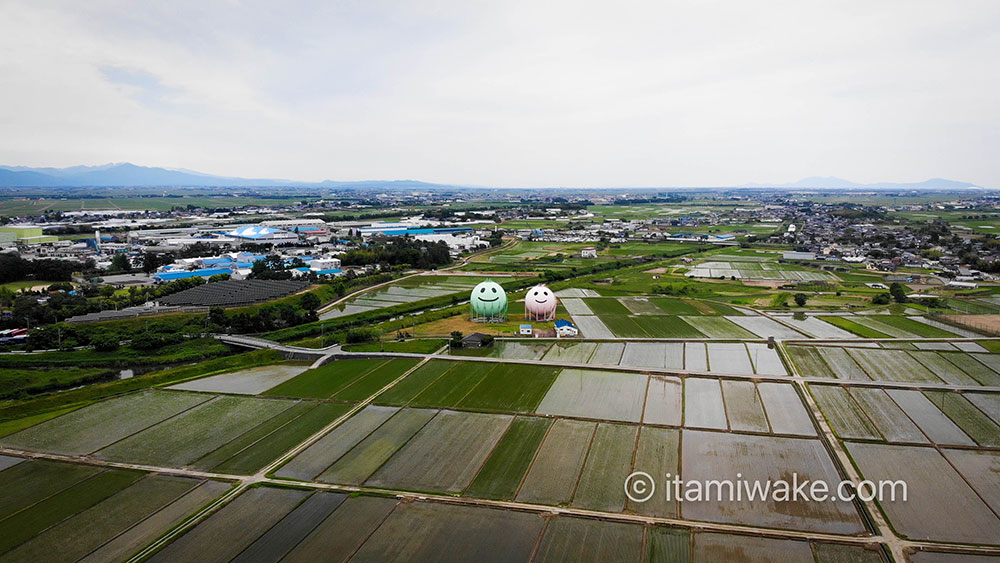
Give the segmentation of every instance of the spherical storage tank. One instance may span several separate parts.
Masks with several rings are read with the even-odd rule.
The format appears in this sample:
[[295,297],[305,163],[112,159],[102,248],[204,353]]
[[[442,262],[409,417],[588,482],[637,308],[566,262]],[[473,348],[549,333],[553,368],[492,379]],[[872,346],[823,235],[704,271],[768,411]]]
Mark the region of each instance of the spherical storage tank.
[[474,287],[470,297],[470,303],[472,319],[487,322],[498,322],[506,319],[508,303],[506,294],[503,288],[495,282],[488,280],[480,283]]
[[528,290],[525,297],[525,314],[528,319],[538,321],[546,321],[554,319],[557,306],[557,299],[553,291],[544,285],[537,285]]

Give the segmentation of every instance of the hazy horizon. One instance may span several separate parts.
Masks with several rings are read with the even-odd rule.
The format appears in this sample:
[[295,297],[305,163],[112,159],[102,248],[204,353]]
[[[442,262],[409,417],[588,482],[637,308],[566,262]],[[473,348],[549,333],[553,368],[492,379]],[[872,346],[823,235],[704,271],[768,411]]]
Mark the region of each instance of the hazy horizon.
[[834,176],[860,183],[921,181],[941,177],[999,188],[1000,110],[994,96],[1000,81],[1000,4],[993,2],[773,3],[765,10],[743,3],[662,4],[399,2],[373,4],[300,2],[278,5],[241,2],[149,4],[0,2],[0,124],[0,163],[37,167],[126,162],[228,176],[302,181],[396,179],[479,186],[596,187],[713,187],[794,182],[800,178]]

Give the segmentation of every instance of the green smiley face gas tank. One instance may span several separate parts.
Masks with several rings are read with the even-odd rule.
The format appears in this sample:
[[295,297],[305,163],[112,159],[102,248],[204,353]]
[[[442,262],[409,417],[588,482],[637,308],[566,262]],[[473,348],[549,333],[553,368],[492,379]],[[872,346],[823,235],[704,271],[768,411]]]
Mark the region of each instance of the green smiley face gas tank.
[[472,312],[474,316],[492,317],[506,314],[507,306],[507,297],[503,288],[495,282],[488,280],[480,283],[474,287],[470,297]]

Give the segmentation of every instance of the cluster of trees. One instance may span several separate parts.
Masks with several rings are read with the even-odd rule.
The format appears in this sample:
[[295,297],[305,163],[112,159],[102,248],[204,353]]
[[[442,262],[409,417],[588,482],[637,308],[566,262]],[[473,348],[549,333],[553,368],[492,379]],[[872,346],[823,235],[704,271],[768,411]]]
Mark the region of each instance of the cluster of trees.
[[22,293],[14,296],[11,305],[13,318],[3,324],[13,327],[36,326],[57,322],[73,316],[96,312],[101,310],[100,304],[81,295],[72,295],[68,293],[54,293],[47,296],[47,300],[43,303],[39,303],[40,293]]
[[491,248],[494,248],[502,245],[503,241],[502,239],[503,235],[503,232],[499,230],[495,230],[487,240]]
[[349,251],[340,256],[343,266],[356,266],[374,264],[380,264],[390,266],[398,266],[405,265],[422,269],[433,269],[451,264],[452,260],[447,244],[443,241],[433,242],[420,241],[406,237],[395,237],[381,240],[373,243],[366,248]]
[[846,205],[842,208],[829,211],[829,215],[857,222],[883,222],[887,217],[885,213],[877,209],[863,206],[850,206]]
[[263,259],[255,261],[252,267],[250,276],[252,279],[273,280],[287,280],[292,278],[292,272],[289,270],[306,265],[300,259],[296,258],[289,264],[286,264],[284,260],[278,255],[268,255]]
[[684,296],[695,293],[695,288],[689,284],[677,283],[659,283],[652,285],[651,290],[653,294],[665,295]]
[[[74,289],[69,282],[61,282],[50,285],[45,292],[27,292],[15,293],[8,290],[0,290],[0,305],[12,308],[13,318],[1,324],[7,327],[39,326],[59,322],[71,317],[99,311],[134,306],[206,283],[203,278],[186,278],[155,286],[133,286],[122,292],[109,285],[98,286],[90,284],[81,285],[75,295],[68,293]],[[212,276],[208,281],[213,282],[228,279],[228,275]],[[44,297],[44,302],[38,301]]]
[[54,259],[27,260],[13,254],[0,254],[0,284],[26,280],[63,281],[70,281],[74,271],[93,268],[93,262],[82,265],[78,262]]
[[204,322],[191,317],[183,319],[163,319],[138,321],[134,320],[112,323],[62,324],[52,324],[32,329],[29,340],[30,347],[34,349],[70,349],[79,346],[92,346],[99,351],[112,351],[118,349],[122,341],[129,341],[131,347],[138,350],[155,350],[167,345],[179,343],[204,329]]
[[380,337],[380,332],[376,329],[369,327],[363,327],[347,330],[345,337],[345,343],[350,344],[372,342],[378,340]]
[[903,303],[907,302],[906,288],[900,283],[895,282],[890,284],[889,288],[889,292],[892,298],[898,303]]
[[905,303],[909,300],[906,294],[906,288],[901,283],[895,282],[889,285],[889,291],[875,295],[872,299],[872,303],[875,305],[886,305],[894,301],[898,303]]

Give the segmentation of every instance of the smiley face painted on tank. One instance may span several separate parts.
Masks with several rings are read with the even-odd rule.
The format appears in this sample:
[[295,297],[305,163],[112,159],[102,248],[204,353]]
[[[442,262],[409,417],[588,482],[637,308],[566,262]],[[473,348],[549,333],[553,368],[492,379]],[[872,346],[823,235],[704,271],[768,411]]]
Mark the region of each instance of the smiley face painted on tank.
[[470,297],[473,309],[477,314],[490,315],[498,314],[506,308],[507,302],[506,294],[503,288],[495,282],[491,281],[485,281],[478,284],[473,290]]
[[556,309],[558,301],[553,291],[544,285],[538,285],[529,289],[525,296],[525,309],[527,313],[534,315],[551,315]]
[[555,298],[554,296],[548,288],[544,286],[535,286],[528,294],[530,298],[540,305],[545,305]]

